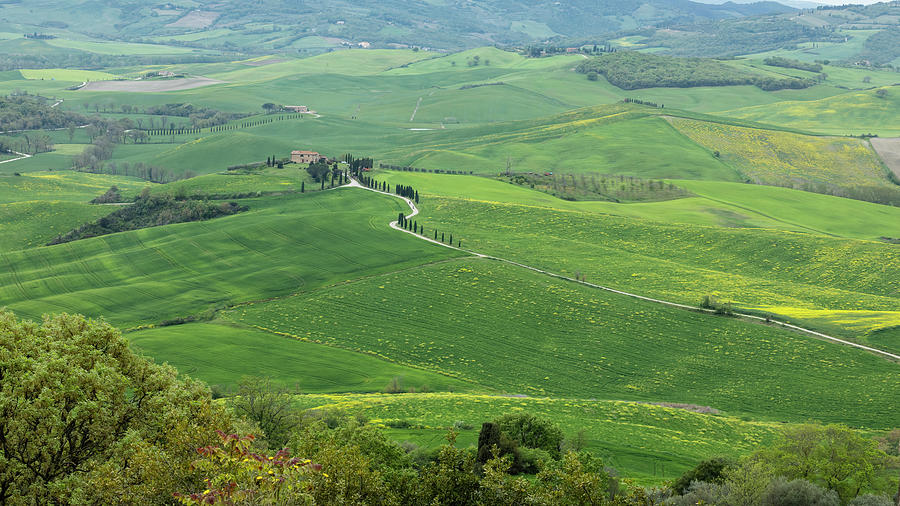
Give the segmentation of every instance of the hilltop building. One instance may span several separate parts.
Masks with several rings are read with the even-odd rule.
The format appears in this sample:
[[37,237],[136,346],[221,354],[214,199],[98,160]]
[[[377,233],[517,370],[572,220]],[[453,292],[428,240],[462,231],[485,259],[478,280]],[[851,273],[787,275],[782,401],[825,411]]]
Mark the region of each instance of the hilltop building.
[[295,163],[312,163],[317,161],[323,157],[317,152],[311,151],[296,150],[291,152],[291,161]]
[[292,111],[296,113],[308,113],[310,112],[308,106],[298,105],[287,105],[282,107],[284,107],[284,109]]

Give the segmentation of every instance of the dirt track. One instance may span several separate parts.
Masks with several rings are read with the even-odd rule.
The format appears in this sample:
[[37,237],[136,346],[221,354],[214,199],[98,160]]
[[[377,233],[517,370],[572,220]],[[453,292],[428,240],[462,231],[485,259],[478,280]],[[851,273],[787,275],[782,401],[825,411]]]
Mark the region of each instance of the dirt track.
[[201,77],[194,78],[175,79],[165,80],[123,80],[95,81],[89,82],[81,88],[81,90],[96,91],[141,92],[164,92],[185,90],[222,83],[222,81]]
[[870,138],[871,143],[876,152],[897,177],[900,178],[900,138]]

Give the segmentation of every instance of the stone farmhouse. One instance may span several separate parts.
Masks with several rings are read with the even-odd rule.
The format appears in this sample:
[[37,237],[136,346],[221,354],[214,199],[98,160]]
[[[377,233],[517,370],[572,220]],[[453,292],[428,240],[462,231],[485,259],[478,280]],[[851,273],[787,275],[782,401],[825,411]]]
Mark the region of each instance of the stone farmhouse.
[[318,152],[310,151],[294,150],[291,154],[291,161],[295,163],[311,163],[319,161],[322,157]]

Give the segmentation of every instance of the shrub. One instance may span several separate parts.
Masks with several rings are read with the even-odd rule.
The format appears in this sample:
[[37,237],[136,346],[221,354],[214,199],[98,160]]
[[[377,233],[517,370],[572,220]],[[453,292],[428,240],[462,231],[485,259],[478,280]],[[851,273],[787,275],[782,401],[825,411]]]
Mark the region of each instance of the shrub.
[[888,496],[870,494],[866,494],[857,497],[848,503],[849,506],[895,506],[895,503]]
[[556,460],[560,457],[562,445],[564,437],[561,429],[549,419],[540,418],[528,413],[507,414],[493,422],[499,426],[501,432],[520,447],[541,449],[547,452]]
[[734,461],[725,457],[716,457],[701,462],[694,468],[684,473],[673,483],[672,487],[675,492],[679,494],[685,494],[693,482],[702,482],[720,484],[725,482],[725,473],[730,467],[734,466]]
[[672,498],[667,504],[674,506],[692,506],[700,504],[719,505],[729,504],[728,500],[729,494],[729,487],[721,483],[713,483],[702,481],[693,481],[685,490],[683,495]]
[[841,503],[838,495],[835,491],[827,490],[802,479],[789,481],[779,476],[769,484],[762,496],[761,506],[839,506]]

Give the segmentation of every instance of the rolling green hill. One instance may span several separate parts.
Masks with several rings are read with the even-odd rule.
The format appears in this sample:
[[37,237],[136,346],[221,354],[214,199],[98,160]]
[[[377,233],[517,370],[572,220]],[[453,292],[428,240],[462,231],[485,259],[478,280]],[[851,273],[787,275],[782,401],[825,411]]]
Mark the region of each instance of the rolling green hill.
[[0,297],[8,308],[26,317],[37,318],[43,313],[64,311],[103,317],[123,327],[154,324],[166,320],[194,315],[220,306],[295,292],[357,277],[450,257],[453,253],[409,238],[386,235],[387,225],[371,217],[395,215],[401,204],[383,197],[344,190],[243,201],[251,211],[210,221],[155,227],[0,255],[5,268],[0,280]]
[[425,201],[419,222],[425,224],[427,235],[432,228],[451,231],[473,250],[506,258],[571,276],[580,271],[589,281],[640,294],[697,306],[706,294],[745,308],[769,311],[794,321],[803,321],[814,309],[820,325],[826,320],[830,330],[887,350],[899,350],[896,340],[889,337],[882,341],[874,331],[900,325],[896,296],[896,280],[889,273],[899,261],[895,246],[888,244],[777,231],[694,226],[681,223],[664,223],[592,213],[501,202],[487,202],[464,198],[432,197]]
[[[370,354],[516,394],[539,396],[620,398],[707,405],[733,413],[780,421],[839,420],[859,426],[888,428],[892,423],[892,406],[899,384],[895,364],[873,355],[787,332],[725,318],[672,309],[576,285],[491,260],[465,260],[388,274],[280,300],[243,306],[223,313],[227,319],[300,339]],[[817,401],[807,398],[813,383]]]

